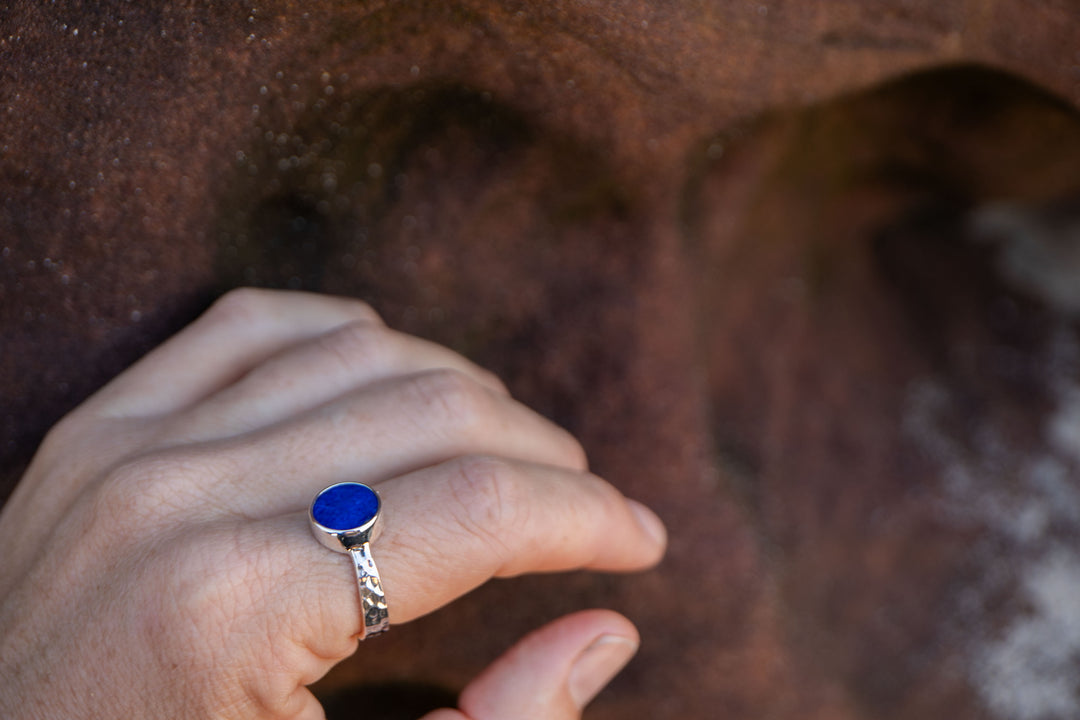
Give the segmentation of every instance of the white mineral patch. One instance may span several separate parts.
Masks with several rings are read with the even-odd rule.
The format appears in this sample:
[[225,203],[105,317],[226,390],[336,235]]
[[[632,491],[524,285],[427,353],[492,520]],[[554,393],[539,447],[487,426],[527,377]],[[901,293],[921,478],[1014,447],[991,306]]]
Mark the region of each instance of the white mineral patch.
[[984,207],[975,212],[970,221],[975,239],[998,245],[998,266],[1003,278],[1012,283],[1017,288],[1039,297],[1056,309],[1068,313],[1080,313],[1080,284],[1076,280],[1080,275],[1080,222],[1075,214],[1055,214],[1037,209],[1003,204]]
[[1002,720],[1074,720],[1080,717],[1080,553],[1056,536],[1052,528],[1080,528],[1080,388],[1064,378],[1074,377],[1071,348],[1061,344],[1050,351],[1045,359],[1058,407],[1044,425],[1045,447],[1040,453],[1011,445],[1007,436],[988,424],[975,430],[977,440],[965,443],[949,434],[946,421],[956,406],[945,385],[928,380],[911,386],[904,418],[904,432],[940,470],[942,481],[942,509],[953,523],[980,528],[986,541],[975,557],[985,576],[968,593],[967,613],[983,614],[987,598],[1004,592],[1016,601],[1016,611],[1004,626],[993,627],[971,624],[970,617],[958,619],[965,624],[969,681],[992,717]]
[[1022,582],[1024,592],[1031,604],[1031,612],[1017,616],[999,637],[985,643],[976,656],[973,671],[974,684],[987,706],[997,717],[1018,720],[1062,720],[1080,717],[1080,578],[1080,558],[1069,550],[1057,549],[1023,571]]
[[1057,410],[1048,425],[1049,440],[1054,449],[1068,457],[1075,462],[1080,461],[1080,388],[1069,385],[1057,393],[1059,403]]

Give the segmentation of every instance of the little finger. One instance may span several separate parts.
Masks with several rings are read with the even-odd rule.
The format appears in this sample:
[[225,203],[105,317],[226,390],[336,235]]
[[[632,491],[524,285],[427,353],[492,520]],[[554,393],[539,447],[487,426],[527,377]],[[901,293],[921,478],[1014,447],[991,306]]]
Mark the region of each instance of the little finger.
[[372,323],[381,322],[376,313],[365,303],[352,299],[296,292],[243,288],[226,294],[197,320],[150,353],[107,385],[81,407],[79,411],[114,417],[159,415],[182,408],[231,383],[268,357],[294,344],[322,334],[334,327],[360,320]]
[[416,374],[425,371],[443,369],[459,372],[494,393],[507,394],[505,386],[495,375],[454,352],[435,343],[389,329],[380,323],[360,321],[346,324],[309,341],[291,347],[264,362],[240,379],[178,417],[175,423],[178,434],[187,440],[203,440],[246,432],[282,421],[369,385],[392,377]]

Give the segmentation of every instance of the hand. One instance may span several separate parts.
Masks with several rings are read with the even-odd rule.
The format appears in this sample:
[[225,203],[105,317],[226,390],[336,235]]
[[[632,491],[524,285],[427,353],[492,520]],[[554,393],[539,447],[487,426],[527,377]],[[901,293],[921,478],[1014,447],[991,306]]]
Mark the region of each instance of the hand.
[[[295,293],[243,290],[226,295],[204,316],[116,379],[54,427],[0,517],[0,677],[0,718],[152,717],[321,718],[323,710],[306,687],[357,648],[360,614],[356,584],[347,559],[320,546],[307,528],[307,506],[320,488],[351,479],[377,487],[383,501],[382,533],[373,546],[394,624],[426,614],[494,577],[580,568],[626,572],[655,564],[664,550],[664,529],[653,513],[587,472],[583,449],[570,435],[511,399],[499,379],[445,348],[387,329],[369,307],[357,301]],[[459,710],[437,711],[429,719],[573,718],[633,653],[638,635],[628,620],[608,611],[589,611],[563,618],[523,639],[464,691]]]

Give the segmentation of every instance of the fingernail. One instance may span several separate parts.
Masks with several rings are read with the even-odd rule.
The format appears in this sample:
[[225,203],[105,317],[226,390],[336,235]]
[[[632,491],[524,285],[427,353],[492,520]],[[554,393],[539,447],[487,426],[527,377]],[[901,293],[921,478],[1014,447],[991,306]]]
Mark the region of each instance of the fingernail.
[[583,651],[576,660],[571,670],[568,681],[568,689],[571,697],[579,709],[583,709],[625,666],[638,650],[638,644],[630,639],[615,635],[602,635]]
[[636,500],[628,499],[629,505],[639,524],[652,539],[659,545],[665,545],[667,540],[667,534],[665,526],[658,516],[650,509]]

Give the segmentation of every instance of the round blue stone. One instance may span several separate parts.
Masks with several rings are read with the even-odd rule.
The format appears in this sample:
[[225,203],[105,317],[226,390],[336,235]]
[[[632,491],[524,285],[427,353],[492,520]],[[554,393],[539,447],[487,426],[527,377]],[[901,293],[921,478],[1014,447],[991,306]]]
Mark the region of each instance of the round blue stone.
[[326,528],[337,531],[346,531],[360,528],[372,520],[379,510],[379,500],[375,492],[365,485],[357,483],[340,483],[323,490],[313,501],[311,512],[315,521]]

